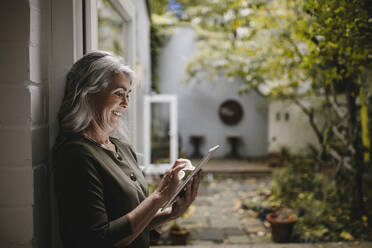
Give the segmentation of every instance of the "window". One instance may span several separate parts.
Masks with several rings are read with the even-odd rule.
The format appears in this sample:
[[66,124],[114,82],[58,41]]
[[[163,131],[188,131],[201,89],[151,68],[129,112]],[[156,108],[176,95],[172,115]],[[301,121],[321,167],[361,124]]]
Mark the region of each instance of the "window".
[[83,5],[84,13],[84,38],[85,52],[93,51],[98,49],[110,51],[124,58],[125,62],[134,69],[136,65],[135,44],[135,7],[130,0],[85,0]]
[[285,115],[285,120],[288,121],[289,121],[290,116],[288,112],[286,112]]
[[98,27],[98,49],[103,50],[110,51],[120,56],[124,56],[124,22],[121,17],[113,7],[109,0],[97,0]]
[[279,121],[280,121],[281,117],[280,113],[278,111],[276,114],[276,120]]

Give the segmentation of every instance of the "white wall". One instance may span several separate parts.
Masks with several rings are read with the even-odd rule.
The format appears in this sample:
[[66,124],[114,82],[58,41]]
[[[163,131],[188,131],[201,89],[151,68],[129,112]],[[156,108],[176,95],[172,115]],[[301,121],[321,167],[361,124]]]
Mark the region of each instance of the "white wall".
[[[269,146],[268,148],[269,152],[279,152],[282,147],[287,147],[292,152],[299,153],[308,151],[308,144],[311,144],[318,148],[319,144],[315,134],[309,123],[308,118],[297,105],[289,101],[272,101],[269,106],[269,126],[268,131],[269,135],[268,140]],[[303,104],[308,107],[311,102],[315,108],[316,101],[304,101]],[[289,120],[285,121],[285,114],[289,113]],[[277,115],[280,115],[280,120],[277,120]]]
[[[206,139],[201,151],[205,153],[209,147],[218,144],[222,146],[216,153],[217,156],[224,156],[231,150],[226,138],[227,135],[236,134],[241,136],[243,141],[240,151],[240,155],[245,156],[262,156],[267,154],[267,112],[261,97],[253,92],[251,94],[243,96],[238,96],[237,91],[242,82],[238,78],[232,82],[228,82],[222,77],[215,81],[198,83],[192,82],[186,84],[182,82],[185,76],[185,66],[197,50],[195,33],[191,27],[178,27],[164,48],[160,58],[158,71],[159,77],[160,90],[162,94],[176,94],[178,97],[179,132],[182,139],[181,150],[189,156],[193,150],[189,141],[190,135],[203,135]],[[234,126],[227,126],[219,119],[218,110],[221,103],[229,99],[233,99],[238,101],[243,106],[244,114],[242,121]]]
[[33,1],[3,1],[0,10],[0,32],[4,35],[0,37],[0,89],[0,138],[1,142],[0,147],[0,247],[49,247],[49,199],[48,174],[47,163],[49,147],[48,110],[47,102],[48,82],[48,70],[46,70],[48,61],[48,33],[50,20],[48,2]]

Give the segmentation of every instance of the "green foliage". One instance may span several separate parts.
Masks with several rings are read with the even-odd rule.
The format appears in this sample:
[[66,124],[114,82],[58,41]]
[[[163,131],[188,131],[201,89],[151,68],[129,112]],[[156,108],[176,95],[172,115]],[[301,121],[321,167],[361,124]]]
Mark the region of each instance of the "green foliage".
[[[152,14],[151,19],[152,19],[150,33],[151,60],[151,67],[152,81],[151,88],[154,92],[159,93],[160,91],[159,86],[157,69],[158,65],[158,60],[162,50],[168,39],[170,34],[173,32],[173,27],[171,23],[174,21],[171,17],[167,16],[167,5],[168,1],[150,1],[150,5],[152,10]],[[161,16],[162,13],[165,16]]]
[[161,15],[166,13],[167,12],[167,8],[168,0],[149,0],[150,7],[152,15],[153,14],[157,14]]
[[[294,238],[299,241],[309,242],[320,241],[336,241],[340,240],[369,239],[372,229],[368,227],[369,217],[364,215],[362,219],[355,221],[351,220],[350,206],[352,203],[347,191],[343,191],[335,180],[323,172],[317,172],[314,163],[310,164],[301,160],[294,160],[285,167],[276,171],[273,176],[273,180],[271,186],[271,194],[266,203],[275,208],[287,207],[297,210],[298,220],[294,228]],[[365,197],[371,200],[372,189],[370,188]],[[372,208],[370,204],[367,211],[372,214]]]
[[162,27],[155,25],[152,22],[150,31],[150,35],[151,41],[150,39],[151,55],[151,68],[152,82],[151,86],[152,90],[158,93],[159,93],[158,78],[157,69],[158,63],[158,59],[162,48],[165,42],[165,38],[161,34],[159,30]]
[[123,22],[121,18],[117,13],[108,0],[102,0],[97,2],[98,6],[97,5],[98,23],[98,49],[110,51],[122,57],[124,52],[122,39],[123,33]]
[[372,48],[371,44],[372,34],[372,10],[370,1],[348,1],[344,0],[338,1],[313,0],[311,1],[306,1],[304,8],[312,17],[312,32],[309,33],[310,37],[308,42],[311,43],[308,58],[306,65],[308,69],[312,68],[313,78],[326,85],[334,83],[342,90],[349,88],[348,85],[341,85],[356,83],[352,81],[345,82],[345,79],[356,77],[366,68],[370,68],[372,60]]
[[324,88],[334,83],[340,89],[345,88],[345,79],[356,75],[371,65],[372,14],[370,1],[337,1],[315,0],[311,1],[285,0],[270,1],[260,0],[220,1],[203,1],[197,5],[185,7],[185,19],[194,25],[199,35],[200,51],[189,64],[188,69],[190,76],[194,77],[206,71],[213,75],[217,71],[224,71],[227,78],[238,76],[245,80],[241,92],[247,92],[253,89],[258,89],[266,95],[277,97],[287,97],[300,96],[304,94],[324,94]]
[[260,92],[273,96],[291,95],[295,93],[304,94],[299,89],[299,83],[307,81],[306,73],[300,65],[304,45],[302,39],[302,34],[308,27],[307,23],[301,17],[301,10],[296,5],[297,1],[210,1],[204,6],[193,7],[186,10],[187,15],[191,23],[198,24],[199,41],[200,51],[190,63],[187,69],[192,78],[207,71],[211,75],[216,75],[215,70],[224,72],[227,78],[232,78],[238,76],[242,78],[244,82],[241,88],[241,93],[247,93],[253,89],[257,90],[261,88]]
[[[363,176],[367,161],[365,151],[370,150],[371,128],[367,129],[369,119],[366,110],[372,109],[370,93],[366,102],[361,102],[362,89],[369,88],[369,78],[363,76],[372,66],[372,3],[368,0],[353,1],[341,0],[312,0],[308,1],[292,0],[278,0],[274,1],[256,0],[206,1],[197,6],[191,6],[185,10],[185,19],[194,25],[199,37],[199,52],[189,64],[187,68],[190,78],[202,80],[207,72],[213,79],[222,71],[227,79],[238,77],[244,80],[239,93],[247,93],[253,89],[267,97],[291,100],[300,107],[307,116],[319,142],[320,146],[316,156],[320,168],[323,164],[332,163],[333,174],[338,186],[349,193],[352,203],[349,207],[352,212],[353,220],[357,221],[366,214],[363,187]],[[323,120],[319,121],[313,108],[302,103],[304,96],[322,100]],[[345,190],[345,180],[350,189]]]
[[[307,1],[293,0],[204,0],[192,5],[184,4],[184,15],[181,19],[182,23],[187,22],[193,26],[198,36],[199,51],[187,67],[189,79],[203,80],[206,75],[212,79],[223,73],[228,80],[239,76],[243,82],[239,92],[245,94],[252,90],[270,98],[289,99],[299,106],[307,116],[310,124],[315,133],[320,145],[320,150],[313,149],[315,165],[299,167],[296,162],[275,175],[272,202],[301,210],[305,213],[300,216],[295,232],[300,240],[346,240],[356,238],[364,239],[366,225],[371,224],[371,161],[365,160],[365,152],[369,150],[372,155],[372,148],[367,146],[365,141],[372,138],[372,121],[368,120],[368,116],[372,116],[372,89],[371,85],[372,51],[372,5],[370,0],[349,1],[345,0],[311,0]],[[316,100],[325,118],[320,121],[317,117],[315,107],[303,104],[304,97],[311,97]],[[367,101],[360,101],[364,93]],[[369,126],[369,133],[361,126]],[[368,112],[362,113],[362,108]]]

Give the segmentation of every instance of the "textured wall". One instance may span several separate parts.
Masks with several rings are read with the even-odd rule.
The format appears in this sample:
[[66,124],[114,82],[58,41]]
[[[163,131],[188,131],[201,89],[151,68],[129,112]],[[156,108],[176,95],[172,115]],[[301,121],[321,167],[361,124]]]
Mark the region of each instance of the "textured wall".
[[4,1],[0,10],[0,32],[5,35],[0,36],[0,51],[2,55],[0,59],[0,137],[2,141],[0,145],[0,247],[49,247],[49,202],[48,171],[47,166],[49,146],[48,111],[47,101],[48,83],[48,72],[47,68],[48,54],[48,24],[49,19],[48,2],[30,1]]

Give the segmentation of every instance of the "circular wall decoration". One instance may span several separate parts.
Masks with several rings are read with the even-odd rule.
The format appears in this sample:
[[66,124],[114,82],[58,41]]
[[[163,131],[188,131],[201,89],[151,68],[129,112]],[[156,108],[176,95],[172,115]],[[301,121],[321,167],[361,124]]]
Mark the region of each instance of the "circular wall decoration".
[[243,116],[243,109],[240,103],[235,100],[226,100],[220,105],[219,110],[219,115],[222,122],[228,125],[234,125],[238,124],[241,120]]

